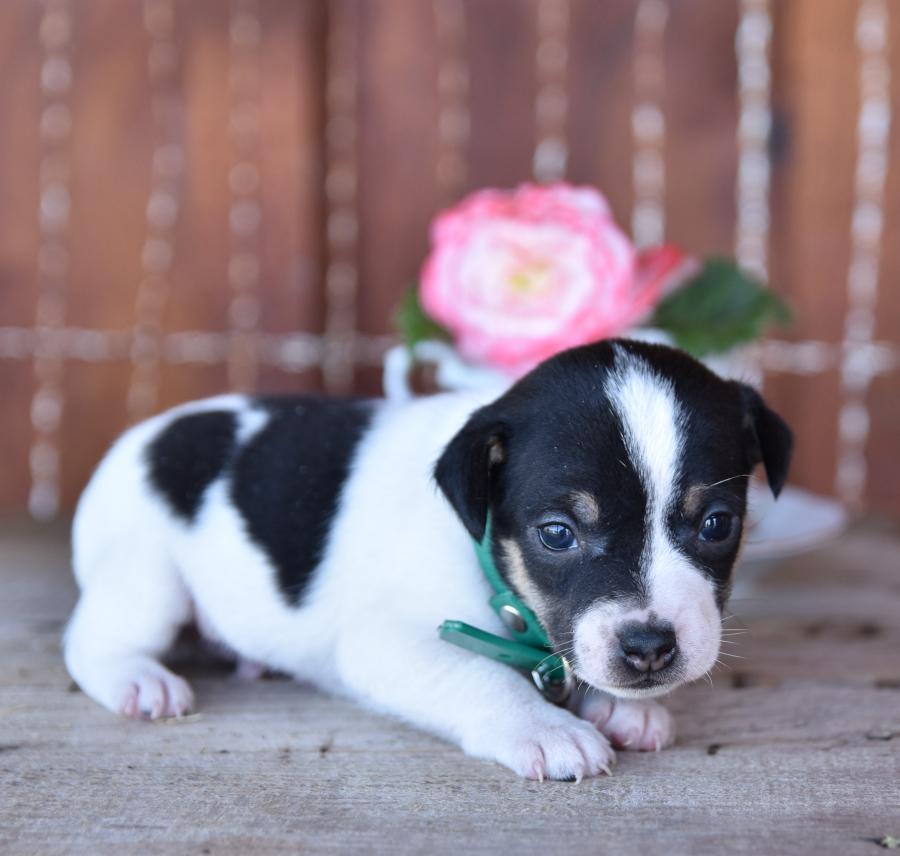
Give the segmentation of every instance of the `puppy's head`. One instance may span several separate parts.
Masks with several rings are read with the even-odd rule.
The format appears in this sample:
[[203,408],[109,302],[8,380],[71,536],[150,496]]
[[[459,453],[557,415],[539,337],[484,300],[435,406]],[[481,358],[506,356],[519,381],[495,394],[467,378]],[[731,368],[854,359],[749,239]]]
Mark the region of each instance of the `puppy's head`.
[[786,480],[792,441],[790,430],[750,387],[721,379],[683,352],[660,346],[613,340],[567,351],[542,364],[492,404],[476,412],[446,448],[435,468],[436,480],[472,537],[481,541],[490,512],[493,554],[501,573],[542,622],[557,650],[567,655],[579,677],[598,688],[626,697],[657,695],[703,675],[716,663],[720,642],[721,613],[741,546],[749,474],[760,461],[776,496]]

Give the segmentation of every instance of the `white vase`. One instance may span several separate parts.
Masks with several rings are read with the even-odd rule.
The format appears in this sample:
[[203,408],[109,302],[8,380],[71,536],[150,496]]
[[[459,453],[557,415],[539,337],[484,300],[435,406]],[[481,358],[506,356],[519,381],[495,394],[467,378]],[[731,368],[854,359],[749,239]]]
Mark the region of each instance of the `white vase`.
[[435,340],[426,340],[416,344],[411,351],[404,345],[397,345],[388,350],[384,357],[383,386],[385,397],[393,401],[407,401],[414,395],[409,383],[410,373],[415,362],[434,364],[436,381],[440,389],[450,391],[497,389],[498,394],[512,383],[509,377],[491,368],[466,362],[450,344]]
[[[512,379],[491,367],[466,362],[449,343],[427,339],[416,344],[412,350],[402,345],[395,346],[386,353],[384,360],[383,385],[385,395],[389,400],[404,401],[414,396],[409,384],[409,375],[415,362],[434,364],[437,384],[444,391],[492,389],[504,389],[510,385]],[[755,346],[743,346],[705,358],[703,362],[720,376],[745,382],[757,388],[761,386],[762,374],[755,356]],[[633,340],[673,346],[674,340],[666,331],[655,328],[636,328],[625,336]]]

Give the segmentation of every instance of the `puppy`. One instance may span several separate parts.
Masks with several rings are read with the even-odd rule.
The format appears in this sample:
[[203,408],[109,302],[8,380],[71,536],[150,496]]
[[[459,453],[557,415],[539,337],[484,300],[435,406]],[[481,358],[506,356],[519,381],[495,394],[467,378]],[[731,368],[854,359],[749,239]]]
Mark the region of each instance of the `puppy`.
[[[126,431],[103,460],[81,498],[73,524],[74,571],[82,592],[65,637],[65,660],[73,678],[97,703],[130,717],[180,716],[193,708],[192,689],[160,662],[181,628],[190,622],[237,655],[397,716],[457,743],[471,755],[500,762],[526,778],[578,779],[610,770],[614,748],[657,749],[673,741],[672,718],[653,698],[705,675],[718,659],[722,610],[743,539],[748,475],[760,461],[776,496],[786,479],[792,433],[750,387],[721,379],[682,352],[661,346],[613,340],[570,350],[547,361],[494,400],[476,394],[443,394],[397,405],[381,401],[223,396],[178,407]],[[534,614],[551,645],[583,687],[562,707],[549,703],[521,671],[442,640],[436,628],[450,617],[500,637],[508,634],[488,602],[492,591],[475,555],[483,543],[510,591]]]

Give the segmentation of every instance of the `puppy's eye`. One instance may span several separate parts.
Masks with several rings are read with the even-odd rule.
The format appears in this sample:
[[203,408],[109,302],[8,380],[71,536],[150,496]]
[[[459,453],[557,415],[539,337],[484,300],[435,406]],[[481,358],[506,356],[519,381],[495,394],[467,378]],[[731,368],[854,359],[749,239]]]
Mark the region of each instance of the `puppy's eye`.
[[726,512],[716,512],[706,517],[702,524],[699,534],[700,541],[713,542],[721,542],[729,538],[733,531],[734,527],[734,516]]
[[558,551],[570,549],[576,546],[576,540],[574,534],[570,528],[563,524],[559,523],[550,523],[539,527],[538,532],[541,541],[545,547],[551,550]]

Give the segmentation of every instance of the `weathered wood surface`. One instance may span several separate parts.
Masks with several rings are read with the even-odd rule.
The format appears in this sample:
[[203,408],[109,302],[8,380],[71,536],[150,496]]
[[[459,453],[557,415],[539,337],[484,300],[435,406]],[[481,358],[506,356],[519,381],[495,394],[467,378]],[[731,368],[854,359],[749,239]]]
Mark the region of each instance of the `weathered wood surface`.
[[900,546],[897,535],[867,528],[810,556],[789,561],[735,596],[733,623],[749,629],[732,648],[741,656],[705,683],[683,690],[672,701],[681,728],[678,745],[658,755],[621,754],[614,777],[573,784],[523,782],[500,767],[466,758],[457,749],[417,731],[286,681],[240,682],[196,655],[185,667],[198,692],[201,714],[177,724],[127,723],[104,712],[71,686],[58,650],[62,626],[76,594],[67,569],[63,533],[5,526],[0,537],[0,851],[7,853],[182,853],[243,854],[251,852],[534,853],[688,854],[757,853],[876,854],[875,838],[900,834]]

